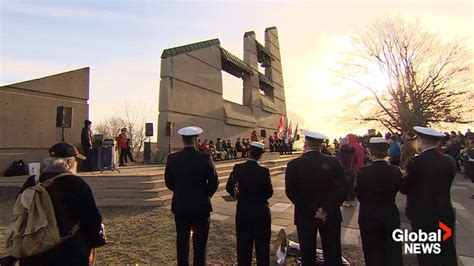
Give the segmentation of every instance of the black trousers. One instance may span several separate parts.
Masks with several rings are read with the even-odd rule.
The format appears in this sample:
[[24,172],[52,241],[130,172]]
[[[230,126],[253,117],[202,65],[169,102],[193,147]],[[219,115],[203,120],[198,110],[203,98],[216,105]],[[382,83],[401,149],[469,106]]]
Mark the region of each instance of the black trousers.
[[127,148],[120,148],[119,165],[121,166],[125,165],[127,154],[128,153]]
[[125,163],[128,163],[127,158],[128,157],[133,163],[134,161],[132,154],[131,149],[129,146],[126,150]]
[[348,181],[348,191],[346,199],[348,201],[354,201],[355,199],[355,195],[354,186],[356,177],[354,174],[350,174],[345,176]]
[[92,152],[92,148],[90,147],[88,147],[82,146],[83,155],[87,156],[86,157],[86,160],[83,161],[83,171],[89,171],[93,170],[91,168]]
[[[452,236],[445,241],[441,241],[441,254],[417,254],[417,258],[419,266],[434,266],[438,265],[449,266],[457,266],[457,257],[454,239],[455,235],[455,226],[454,222],[450,222],[440,221],[452,229]],[[415,221],[411,221],[412,231],[417,231],[420,229],[425,232],[437,232],[439,229],[439,221],[430,221],[432,222],[425,221],[421,222]]]
[[366,226],[368,227],[361,226],[360,231],[364,255],[365,261],[365,265],[370,266],[388,265],[399,266],[403,265],[402,252],[402,248],[401,243],[393,240],[392,235],[393,230],[398,229],[396,228],[381,226]]
[[193,265],[206,265],[206,248],[208,237],[210,221],[210,214],[202,216],[175,216],[175,221],[177,236],[177,255],[178,265],[189,265],[189,241],[192,231],[193,251]]
[[264,215],[258,216],[260,217],[244,215],[237,213],[236,218],[237,251],[238,261],[238,265],[251,265],[252,261],[252,254],[254,243],[255,245],[257,265],[269,265],[271,229],[271,218],[270,211]]
[[340,239],[341,231],[341,222],[333,223],[326,223],[321,226],[319,226],[313,223],[297,224],[297,230],[302,256],[302,265],[307,266],[312,265],[316,265],[317,232],[319,231],[322,244],[325,265],[342,265],[341,238]]

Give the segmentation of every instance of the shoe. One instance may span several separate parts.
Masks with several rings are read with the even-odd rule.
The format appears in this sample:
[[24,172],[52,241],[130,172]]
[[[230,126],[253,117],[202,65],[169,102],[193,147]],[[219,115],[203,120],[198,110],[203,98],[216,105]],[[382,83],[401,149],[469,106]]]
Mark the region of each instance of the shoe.
[[474,199],[474,195],[472,195],[471,194],[470,199]]

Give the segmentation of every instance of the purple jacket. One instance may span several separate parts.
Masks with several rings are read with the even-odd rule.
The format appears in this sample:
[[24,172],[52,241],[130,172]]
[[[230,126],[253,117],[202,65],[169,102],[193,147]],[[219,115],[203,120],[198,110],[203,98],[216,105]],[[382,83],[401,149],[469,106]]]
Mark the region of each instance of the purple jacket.
[[357,155],[355,151],[355,148],[348,145],[342,145],[339,150],[336,151],[336,156],[340,161],[344,169],[346,176],[356,176],[357,172]]

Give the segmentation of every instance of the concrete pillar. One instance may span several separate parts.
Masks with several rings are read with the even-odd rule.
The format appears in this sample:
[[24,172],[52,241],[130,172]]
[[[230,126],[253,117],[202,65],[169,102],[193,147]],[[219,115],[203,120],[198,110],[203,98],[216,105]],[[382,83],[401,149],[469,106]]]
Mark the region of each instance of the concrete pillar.
[[255,32],[251,31],[244,34],[244,56],[243,54],[244,62],[246,63],[253,69],[254,73],[250,76],[248,75],[244,76],[244,80],[243,85],[244,85],[243,94],[243,105],[249,106],[253,110],[256,108],[261,108],[260,94],[259,89],[258,67],[257,50],[256,39]]
[[[265,75],[273,81],[274,85],[274,93],[275,97],[283,101],[285,101],[284,83],[283,78],[279,41],[278,36],[278,32],[276,27],[270,27],[265,30],[265,46],[267,50],[269,50],[274,60],[271,61],[271,66],[266,68]],[[286,115],[286,107],[281,110],[277,110],[282,113],[280,114]]]

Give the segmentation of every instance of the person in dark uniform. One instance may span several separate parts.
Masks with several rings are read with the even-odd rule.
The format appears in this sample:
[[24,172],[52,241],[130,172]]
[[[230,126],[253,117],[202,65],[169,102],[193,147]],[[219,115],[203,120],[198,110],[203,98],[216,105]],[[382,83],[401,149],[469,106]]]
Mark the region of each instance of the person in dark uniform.
[[[47,189],[53,205],[59,231],[61,237],[71,234],[73,235],[58,246],[45,252],[33,256],[19,259],[20,265],[89,265],[89,258],[92,248],[96,247],[100,240],[99,235],[102,219],[95,202],[92,191],[86,182],[80,177],[76,176],[77,168],[77,160],[82,160],[86,159],[83,155],[79,154],[75,146],[65,142],[54,144],[49,150],[50,157],[45,160],[46,167],[38,178],[41,183],[62,174]],[[35,185],[35,175],[27,179],[19,193],[21,193],[27,188]],[[74,229],[79,224],[79,231],[74,230]]]
[[400,242],[395,242],[392,238],[392,232],[400,227],[400,220],[398,208],[395,203],[395,197],[399,190],[402,176],[401,170],[397,167],[389,164],[385,159],[388,155],[390,145],[384,137],[372,137],[369,142],[368,147],[372,163],[360,169],[355,188],[355,192],[360,204],[359,217],[358,219],[365,261],[366,266],[391,265],[397,266],[403,265],[402,256],[402,248]]
[[189,251],[189,239],[192,232],[193,248],[193,265],[206,265],[206,248],[208,236],[210,220],[210,212],[212,212],[212,207],[210,199],[216,191],[218,187],[218,176],[212,160],[208,154],[202,153],[196,150],[195,145],[198,135],[204,131],[201,128],[192,126],[190,127],[181,128],[177,133],[181,135],[184,146],[183,150],[169,155],[167,161],[165,172],[165,181],[166,185],[173,193],[171,210],[175,216],[175,221],[177,237],[177,257],[178,265],[188,265]]
[[81,131],[81,144],[82,152],[85,154],[86,158],[83,162],[83,170],[86,171],[91,171],[91,164],[93,144],[93,135],[91,129],[91,121],[87,120],[84,120],[84,126]]
[[271,228],[271,213],[268,204],[268,199],[272,196],[273,192],[269,169],[258,165],[258,161],[264,152],[264,144],[259,142],[250,143],[249,158],[245,163],[235,165],[230,175],[226,185],[226,189],[229,194],[237,199],[236,224],[238,265],[251,265],[253,246],[255,242],[257,265],[269,265]]
[[317,245],[316,238],[318,230],[320,234],[322,243],[325,265],[342,265],[341,254],[341,238],[340,240],[342,218],[340,208],[346,196],[348,184],[344,174],[344,170],[339,160],[335,157],[321,154],[320,150],[324,140],[329,139],[325,135],[312,131],[305,131],[304,155],[289,162],[287,166],[285,179],[286,183],[286,195],[295,206],[294,218],[302,254],[302,261],[303,265],[315,265],[316,261],[316,249]]
[[419,155],[412,158],[408,163],[406,169],[406,174],[402,181],[400,191],[407,196],[406,211],[407,216],[411,223],[412,231],[416,231],[420,230],[427,233],[439,231],[439,223],[441,222],[448,226],[453,232],[453,236],[441,242],[441,254],[417,254],[418,263],[422,266],[427,265],[457,265],[457,261],[456,250],[454,240],[455,232],[455,219],[451,201],[450,190],[452,183],[456,173],[456,164],[451,156],[441,153],[437,148],[438,141],[442,139],[445,135],[438,131],[430,128],[415,126],[414,129],[417,135],[417,147],[420,151]]

